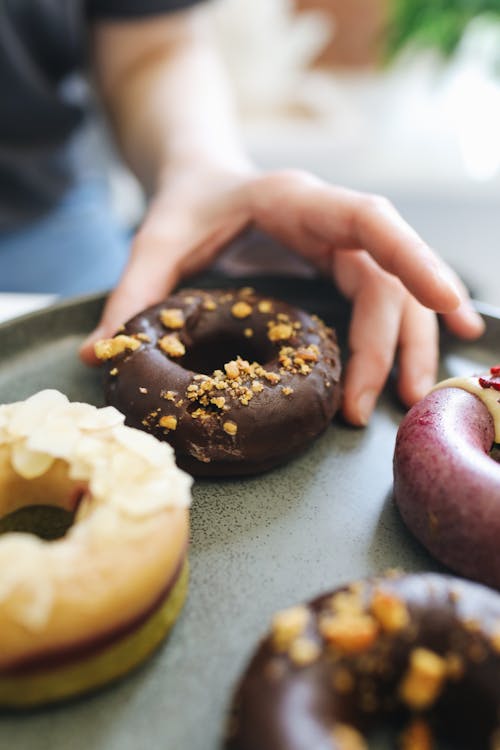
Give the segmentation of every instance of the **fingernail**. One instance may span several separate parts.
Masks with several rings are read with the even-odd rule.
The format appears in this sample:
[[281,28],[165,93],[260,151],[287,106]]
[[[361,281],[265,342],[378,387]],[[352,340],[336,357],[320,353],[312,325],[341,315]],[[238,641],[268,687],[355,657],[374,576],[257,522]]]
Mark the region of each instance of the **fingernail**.
[[468,322],[474,326],[478,333],[478,334],[484,332],[485,328],[485,323],[483,319],[479,313],[475,310],[472,304],[468,299],[462,304],[462,310],[468,321]]
[[376,391],[368,390],[361,394],[358,400],[358,414],[360,425],[365,426],[367,425],[376,403],[377,395]]
[[461,298],[461,294],[456,282],[451,271],[444,264],[438,263],[434,268],[434,272],[437,278],[441,284],[444,284],[450,288],[450,290],[454,292],[456,296],[458,302]]

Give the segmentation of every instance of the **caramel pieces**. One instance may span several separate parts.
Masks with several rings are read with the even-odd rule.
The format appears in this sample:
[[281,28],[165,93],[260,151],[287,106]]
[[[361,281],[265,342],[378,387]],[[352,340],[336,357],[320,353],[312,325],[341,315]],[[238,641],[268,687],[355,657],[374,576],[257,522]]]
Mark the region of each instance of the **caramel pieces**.
[[104,339],[96,342],[94,346],[95,356],[102,361],[106,361],[126,352],[137,350],[141,345],[141,341],[134,337],[123,334],[120,334],[112,338]]
[[177,358],[184,356],[186,352],[185,346],[175,334],[167,334],[157,341],[160,349],[170,357]]
[[184,314],[182,310],[178,308],[173,308],[169,309],[162,309],[159,314],[160,321],[165,328],[176,330],[183,328],[185,322],[185,318]]
[[447,675],[446,661],[430,650],[423,648],[415,648],[411,653],[408,668],[400,686],[400,697],[407,706],[414,710],[423,710],[432,706],[442,691]]

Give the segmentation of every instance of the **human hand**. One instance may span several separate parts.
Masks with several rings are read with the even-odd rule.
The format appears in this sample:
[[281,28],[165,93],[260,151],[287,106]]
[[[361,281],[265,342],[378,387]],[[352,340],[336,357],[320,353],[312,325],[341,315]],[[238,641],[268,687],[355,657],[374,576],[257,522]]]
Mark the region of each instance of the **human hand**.
[[355,425],[366,425],[398,352],[399,364],[398,389],[402,401],[409,406],[425,395],[435,381],[438,359],[438,327],[434,311],[442,313],[446,326],[459,337],[474,338],[481,334],[485,325],[473,308],[463,285],[448,267],[436,256],[386,199],[326,184],[309,174],[292,170],[261,175],[247,169],[238,172],[188,171],[159,190],[133,243],[129,263],[118,285],[107,301],[100,323],[81,348],[82,360],[95,364],[94,341],[113,335],[121,324],[137,312],[163,299],[182,279],[207,267],[229,240],[252,223],[312,262],[334,281],[342,293],[354,303],[349,335],[349,355],[345,376],[343,412],[347,421]]

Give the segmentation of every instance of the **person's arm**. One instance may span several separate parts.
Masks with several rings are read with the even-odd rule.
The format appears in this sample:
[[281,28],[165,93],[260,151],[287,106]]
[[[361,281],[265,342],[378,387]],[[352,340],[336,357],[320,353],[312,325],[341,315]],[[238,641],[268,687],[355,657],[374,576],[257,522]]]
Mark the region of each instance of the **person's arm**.
[[153,198],[133,245],[130,260],[120,282],[107,303],[101,322],[82,348],[83,359],[94,362],[92,346],[96,339],[111,336],[119,325],[141,309],[162,299],[181,279],[207,266],[230,239],[252,222],[320,267],[354,303],[349,342],[350,356],[345,378],[344,415],[352,424],[366,424],[398,351],[399,355],[399,393],[408,406],[425,394],[435,378],[438,355],[437,323],[431,309],[442,312],[449,328],[462,337],[475,337],[482,332],[482,322],[473,310],[463,286],[385,199],[326,184],[313,176],[295,169],[262,175],[249,163],[238,140],[224,76],[210,44],[203,11],[193,10],[137,21],[99,22],[94,29],[94,59],[97,82],[124,156]]

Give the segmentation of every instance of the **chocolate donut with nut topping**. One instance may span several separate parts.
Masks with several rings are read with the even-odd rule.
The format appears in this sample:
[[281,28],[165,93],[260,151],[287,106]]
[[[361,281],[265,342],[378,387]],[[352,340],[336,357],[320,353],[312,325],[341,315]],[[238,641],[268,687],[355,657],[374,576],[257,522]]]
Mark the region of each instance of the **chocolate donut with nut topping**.
[[236,692],[225,747],[230,750],[368,750],[371,732],[382,725],[398,736],[403,750],[419,750],[436,747],[435,740],[448,740],[455,749],[494,750],[500,738],[500,594],[483,586],[439,574],[396,575],[357,582],[307,603],[276,614],[269,634],[263,641],[251,661]]
[[194,475],[245,475],[267,470],[295,455],[328,426],[339,406],[341,364],[335,333],[317,318],[284,302],[261,296],[247,288],[239,290],[206,290],[185,289],[132,318],[114,338],[98,342],[95,353],[107,366],[106,400],[126,415],[126,423],[151,433],[174,447],[179,465]]

